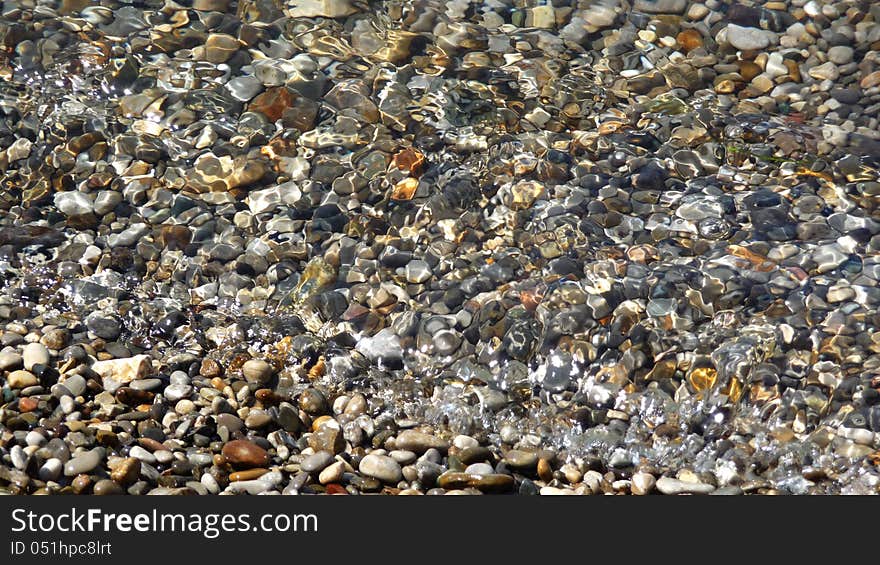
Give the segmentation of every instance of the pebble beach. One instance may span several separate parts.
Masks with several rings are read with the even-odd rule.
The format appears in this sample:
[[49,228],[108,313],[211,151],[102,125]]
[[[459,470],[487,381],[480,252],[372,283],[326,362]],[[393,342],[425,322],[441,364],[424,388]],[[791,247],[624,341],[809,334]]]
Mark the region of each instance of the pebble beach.
[[261,495],[477,495],[878,494],[880,482],[880,3],[864,0],[142,0],[5,0],[0,3],[0,494]]

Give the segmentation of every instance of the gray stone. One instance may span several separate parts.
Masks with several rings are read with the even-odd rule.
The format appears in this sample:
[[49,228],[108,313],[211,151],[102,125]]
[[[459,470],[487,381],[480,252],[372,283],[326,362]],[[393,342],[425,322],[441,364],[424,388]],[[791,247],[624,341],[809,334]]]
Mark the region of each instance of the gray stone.
[[303,471],[310,473],[318,473],[334,461],[334,455],[327,451],[319,451],[306,457],[302,462],[300,466]]
[[726,29],[728,43],[737,49],[745,51],[751,51],[765,49],[770,45],[770,32],[756,28],[745,27],[730,23]]
[[402,470],[400,464],[396,462],[393,458],[384,455],[368,454],[361,461],[358,468],[360,472],[369,477],[377,479],[383,482],[393,484],[399,482],[402,478]]
[[89,196],[82,192],[77,190],[73,191],[56,193],[54,199],[55,206],[64,214],[68,216],[75,216],[87,214],[93,212],[93,203]]
[[247,381],[260,386],[264,385],[270,381],[274,373],[273,367],[267,362],[261,359],[251,359],[244,363],[242,367],[242,373]]
[[89,451],[77,454],[64,465],[64,475],[70,477],[91,472],[101,463],[105,453],[104,448],[97,447]]

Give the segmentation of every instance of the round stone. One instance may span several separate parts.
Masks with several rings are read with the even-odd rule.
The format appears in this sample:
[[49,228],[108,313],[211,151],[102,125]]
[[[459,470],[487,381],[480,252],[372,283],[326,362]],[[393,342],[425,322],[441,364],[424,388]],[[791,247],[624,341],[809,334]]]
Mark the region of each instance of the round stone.
[[385,483],[394,484],[398,482],[402,479],[402,470],[399,463],[389,456],[373,454],[367,454],[361,461],[358,468],[360,472],[369,477],[377,479]]
[[260,386],[264,385],[270,381],[274,373],[273,367],[267,362],[261,359],[251,359],[244,363],[242,367],[242,373],[247,381]]

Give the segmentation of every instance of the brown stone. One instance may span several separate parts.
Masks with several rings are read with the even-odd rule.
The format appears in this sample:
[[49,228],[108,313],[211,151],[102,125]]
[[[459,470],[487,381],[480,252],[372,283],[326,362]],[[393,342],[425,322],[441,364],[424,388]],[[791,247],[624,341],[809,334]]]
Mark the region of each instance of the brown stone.
[[34,410],[38,407],[38,400],[31,397],[24,397],[19,399],[18,408],[19,412],[25,413],[30,412]]
[[763,71],[760,66],[752,61],[744,61],[740,60],[742,61],[738,61],[740,75],[741,75],[745,81],[751,81],[755,77]]
[[233,472],[229,476],[229,481],[233,482],[257,479],[269,471],[265,468],[255,468],[242,471]]
[[783,62],[788,69],[788,77],[794,82],[801,82],[802,78],[799,67],[796,61],[789,59],[784,59]]
[[327,451],[334,454],[338,454],[344,451],[345,447],[345,442],[342,431],[335,426],[331,425],[325,425],[311,434],[308,439],[308,444],[315,451]]
[[266,467],[269,463],[270,457],[267,451],[252,442],[245,440],[233,440],[224,445],[222,450],[222,454],[230,464],[238,468],[244,469],[258,467]]
[[204,377],[212,379],[223,375],[223,370],[219,363],[212,359],[204,358],[200,366],[200,375]]
[[860,82],[860,87],[863,89],[868,89],[873,88],[880,85],[880,71],[875,71],[863,77]]
[[542,480],[546,482],[550,482],[553,477],[553,473],[552,468],[550,464],[547,460],[542,458],[538,460],[537,471],[538,477]]
[[253,99],[249,106],[249,111],[261,113],[267,117],[271,122],[275,122],[282,117],[284,110],[293,106],[295,99],[295,95],[291,90],[284,86],[279,86],[268,89]]
[[129,485],[138,480],[141,469],[141,462],[138,458],[130,457],[122,461],[111,473],[111,479],[120,485],[125,486]]
[[685,29],[677,35],[676,40],[681,49],[685,54],[695,49],[703,46],[703,39],[701,34],[695,29]]
[[95,484],[93,490],[93,495],[99,496],[124,494],[124,492],[120,485],[113,481],[108,479],[102,479]]
[[138,439],[138,444],[145,449],[152,452],[163,450],[167,449],[162,443],[154,439],[146,437],[142,437]]
[[420,152],[411,148],[406,148],[395,154],[392,164],[400,170],[405,171],[417,179],[423,171],[425,163],[424,155]]
[[116,391],[115,397],[120,403],[132,406],[147,403],[152,401],[155,395],[154,393],[148,391],[135,389],[130,387],[123,387]]
[[192,232],[187,226],[179,225],[166,225],[160,227],[158,235],[156,239],[157,243],[162,247],[172,251],[177,250],[182,250],[192,241]]

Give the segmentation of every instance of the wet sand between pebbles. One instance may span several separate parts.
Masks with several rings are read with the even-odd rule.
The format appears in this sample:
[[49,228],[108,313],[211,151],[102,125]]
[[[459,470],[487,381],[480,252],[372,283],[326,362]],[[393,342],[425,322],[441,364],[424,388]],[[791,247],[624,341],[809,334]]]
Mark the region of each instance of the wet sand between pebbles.
[[10,494],[829,494],[875,494],[880,486],[880,222],[878,111],[880,107],[880,3],[865,1],[565,1],[151,0],[140,2],[3,1],[0,27],[0,492]]

